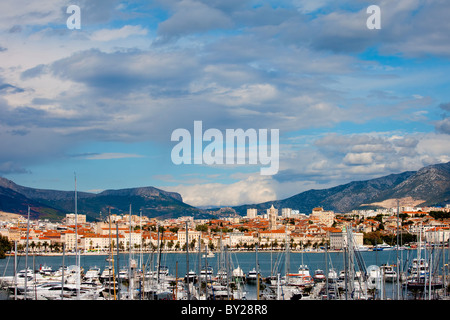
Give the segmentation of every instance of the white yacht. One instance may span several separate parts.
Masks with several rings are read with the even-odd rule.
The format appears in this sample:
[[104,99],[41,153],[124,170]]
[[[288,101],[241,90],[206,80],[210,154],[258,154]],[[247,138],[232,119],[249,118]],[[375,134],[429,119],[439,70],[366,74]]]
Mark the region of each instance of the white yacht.
[[325,281],[326,279],[326,277],[324,271],[320,269],[316,269],[318,270],[315,270],[314,275],[313,277],[314,281],[319,282]]
[[86,273],[84,277],[85,281],[89,282],[99,280],[100,278],[101,272],[99,267],[94,266],[94,267],[89,268],[89,269]]
[[257,272],[255,268],[254,268],[248,272],[246,280],[248,281],[246,282],[256,282],[257,280],[258,273]]
[[394,269],[394,266],[390,265],[384,265],[381,267],[384,280],[387,282],[395,282],[397,279],[397,273]]
[[112,267],[108,267],[104,269],[100,275],[100,278],[99,276],[100,281],[110,281],[110,279],[112,280],[114,276]]

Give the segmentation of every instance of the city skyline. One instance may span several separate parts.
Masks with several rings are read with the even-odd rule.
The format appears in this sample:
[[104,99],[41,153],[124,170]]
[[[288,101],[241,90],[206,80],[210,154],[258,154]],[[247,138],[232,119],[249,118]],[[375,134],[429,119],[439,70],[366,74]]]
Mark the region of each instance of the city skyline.
[[[346,1],[202,1],[198,0],[142,1],[63,1],[49,0],[37,2],[22,1],[0,3],[0,175],[24,186],[58,190],[73,190],[76,171],[78,191],[97,192],[102,190],[149,186],[180,193],[186,203],[195,206],[231,206],[282,199],[310,189],[323,189],[357,180],[365,180],[450,161],[450,99],[448,92],[450,45],[449,4],[439,1],[412,0]],[[279,130],[279,169],[275,175],[260,175],[261,164],[173,164],[170,153],[176,144],[171,138],[172,131],[181,128],[194,133],[194,121],[202,121],[204,129]],[[368,29],[368,9],[372,4],[380,7],[381,29]],[[80,29],[69,29],[71,13],[66,12],[71,4],[80,8]]]

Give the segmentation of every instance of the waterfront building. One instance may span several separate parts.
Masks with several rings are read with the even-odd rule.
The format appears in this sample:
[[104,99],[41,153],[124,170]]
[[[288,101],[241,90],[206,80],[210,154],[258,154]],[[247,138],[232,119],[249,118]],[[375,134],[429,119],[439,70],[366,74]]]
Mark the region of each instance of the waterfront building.
[[[337,232],[329,232],[330,248],[332,250],[341,250],[347,246],[348,240],[348,233],[344,230]],[[358,233],[352,232],[353,240],[353,245],[357,248],[363,246],[363,233]]]
[[61,242],[65,244],[65,247],[67,251],[70,251],[75,250],[76,246],[76,239],[75,232],[71,230],[69,230],[61,232]]
[[[196,242],[201,234],[201,232],[199,231],[189,229],[188,232],[188,242],[189,244],[195,239]],[[186,242],[186,229],[179,229],[177,233],[177,241],[179,241],[181,245],[185,244]]]
[[98,250],[102,250],[109,249],[110,245],[110,240],[109,236],[105,235],[95,234],[86,234],[81,238],[80,245],[80,249],[86,251],[97,249]]
[[248,232],[233,232],[229,233],[229,239],[230,247],[245,246],[249,246],[254,244],[257,242],[257,238],[254,237],[252,233]]
[[276,230],[268,230],[260,231],[258,235],[260,240],[260,245],[270,245],[273,243],[277,243],[279,246],[286,238],[287,234],[289,235],[289,231],[288,233],[285,229],[280,229]]
[[134,248],[136,245],[137,247],[141,246],[142,242],[142,240],[141,242],[142,237],[141,233],[138,231],[131,231],[131,233],[128,229],[127,231],[123,232],[124,238],[124,244],[128,249],[130,246],[130,242],[131,244],[131,248]]
[[446,227],[437,227],[429,229],[424,232],[424,237],[426,242],[434,244],[440,244],[448,242],[450,233],[450,229],[447,225]]

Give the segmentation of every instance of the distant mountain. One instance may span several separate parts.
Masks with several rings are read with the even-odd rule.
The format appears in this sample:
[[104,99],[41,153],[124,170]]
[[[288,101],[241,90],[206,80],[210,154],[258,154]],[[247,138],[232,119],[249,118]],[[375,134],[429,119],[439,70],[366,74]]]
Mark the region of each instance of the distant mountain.
[[[99,218],[101,212],[104,218],[109,212],[117,214],[128,213],[130,204],[132,205],[132,214],[138,214],[141,209],[144,216],[153,217],[171,218],[180,216],[211,217],[207,212],[184,203],[180,194],[173,192],[169,192],[152,187],[142,187],[140,188],[134,188],[114,190],[106,190],[98,194],[83,192],[77,192],[77,203],[78,213],[82,214],[86,214],[89,219],[93,220]],[[44,218],[57,219],[63,217],[67,213],[74,212],[75,196],[74,191],[62,191],[30,188],[18,185],[7,179],[0,177],[0,211],[23,214],[27,213],[27,206],[31,206],[31,216],[34,218]]]
[[355,181],[342,185],[327,189],[306,191],[285,199],[257,204],[251,204],[233,207],[234,210],[240,215],[246,215],[247,208],[257,208],[260,214],[272,205],[276,208],[291,208],[309,214],[314,207],[322,207],[326,210],[332,210],[336,212],[348,212],[354,209],[375,208],[382,207],[382,203],[391,200],[410,198],[417,204],[424,206],[439,205],[443,205],[450,202],[450,162],[442,164],[438,164],[425,167],[417,171],[409,171],[398,174],[394,174],[374,179],[363,181]]

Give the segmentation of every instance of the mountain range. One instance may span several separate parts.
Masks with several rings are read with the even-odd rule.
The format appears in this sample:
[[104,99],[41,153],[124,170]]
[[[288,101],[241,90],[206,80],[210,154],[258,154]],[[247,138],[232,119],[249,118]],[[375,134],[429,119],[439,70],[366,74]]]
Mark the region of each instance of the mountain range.
[[[114,214],[121,214],[128,213],[131,204],[132,214],[138,214],[141,209],[142,214],[149,217],[156,217],[169,218],[184,215],[201,217],[205,215],[209,217],[208,213],[184,203],[180,194],[166,191],[152,187],[141,187],[128,189],[108,190],[99,193],[77,192],[77,212],[86,215],[88,220],[94,220],[109,213]],[[30,205],[30,217],[35,218],[57,219],[64,217],[66,213],[73,213],[75,206],[75,192],[29,188],[18,185],[10,180],[0,177],[0,211],[15,213],[25,215]]]
[[[332,210],[336,212],[348,212],[355,209],[381,208],[395,204],[397,199],[402,200],[401,205],[435,206],[444,205],[450,202],[450,162],[428,166],[416,171],[408,171],[363,181],[356,181],[326,189],[306,191],[285,199],[255,204],[247,204],[230,208],[200,209],[185,203],[179,193],[165,191],[154,187],[144,187],[113,190],[106,190],[100,193],[77,192],[77,206],[79,214],[86,214],[88,220],[98,219],[101,214],[105,216],[110,212],[116,214],[128,213],[130,204],[132,205],[132,213],[137,215],[141,209],[142,214],[149,217],[174,218],[181,216],[193,216],[197,218],[207,218],[218,217],[235,213],[239,215],[246,215],[247,208],[257,208],[260,215],[273,205],[276,209],[291,208],[309,214],[314,207],[322,207],[326,210]],[[0,211],[15,213],[25,215],[29,205],[31,218],[41,218],[58,219],[74,211],[75,191],[62,191],[30,188],[18,185],[10,180],[0,177]]]
[[417,171],[407,171],[402,173],[389,175],[365,181],[355,181],[327,189],[306,191],[285,199],[250,205],[239,206],[234,208],[238,214],[245,215],[247,208],[255,208],[259,211],[267,209],[272,205],[277,209],[290,208],[309,214],[314,207],[322,207],[326,210],[332,210],[336,212],[347,212],[358,209],[372,209],[395,205],[397,199],[401,200],[400,205],[417,206],[442,206],[450,202],[450,162],[423,167]]

